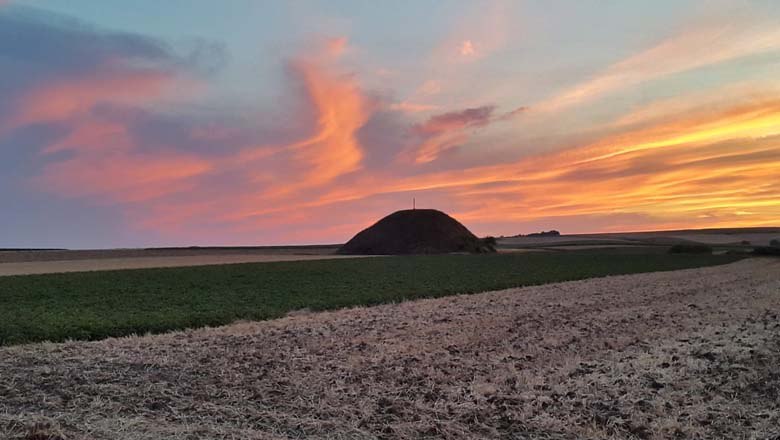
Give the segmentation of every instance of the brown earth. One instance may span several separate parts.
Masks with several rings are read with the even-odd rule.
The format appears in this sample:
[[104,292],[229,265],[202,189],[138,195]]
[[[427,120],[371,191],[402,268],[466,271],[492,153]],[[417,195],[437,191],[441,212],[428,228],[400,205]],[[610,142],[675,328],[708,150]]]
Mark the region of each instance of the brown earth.
[[780,434],[780,259],[751,259],[724,266],[668,272],[620,276],[315,314],[299,313],[284,319],[152,336],[57,344],[34,344],[0,349],[0,438],[42,438],[48,433],[69,439],[322,438],[354,439],[471,438],[557,439],[666,439],[683,438],[776,439]]

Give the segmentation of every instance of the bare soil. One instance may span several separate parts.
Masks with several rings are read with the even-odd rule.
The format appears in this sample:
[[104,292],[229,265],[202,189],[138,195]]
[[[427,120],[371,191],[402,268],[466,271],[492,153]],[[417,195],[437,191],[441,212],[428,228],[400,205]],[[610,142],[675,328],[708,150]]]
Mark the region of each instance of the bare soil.
[[547,439],[667,439],[684,438],[777,439],[780,434],[780,259],[751,259],[724,266],[668,272],[621,276],[314,314],[303,311],[283,319],[152,336],[114,339],[88,343],[39,344],[0,348],[0,438],[135,439],[233,438],[238,439],[324,438],[344,439],[481,438]]

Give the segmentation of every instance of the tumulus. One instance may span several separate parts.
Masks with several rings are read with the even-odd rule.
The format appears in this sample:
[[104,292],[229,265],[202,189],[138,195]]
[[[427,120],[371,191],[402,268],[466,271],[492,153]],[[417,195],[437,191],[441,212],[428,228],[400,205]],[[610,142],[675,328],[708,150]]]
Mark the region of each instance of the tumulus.
[[495,250],[490,244],[478,238],[459,222],[441,211],[431,209],[400,210],[383,218],[375,224],[359,233],[339,249],[340,254],[369,255],[432,254],[451,253],[455,252],[478,253],[494,252]]

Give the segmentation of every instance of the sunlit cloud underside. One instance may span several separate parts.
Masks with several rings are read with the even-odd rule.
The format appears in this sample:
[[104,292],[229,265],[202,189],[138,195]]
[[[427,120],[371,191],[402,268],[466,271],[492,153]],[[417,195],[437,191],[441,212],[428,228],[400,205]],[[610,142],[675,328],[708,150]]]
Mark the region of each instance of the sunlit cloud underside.
[[[13,3],[0,6],[1,93],[9,97],[0,106],[0,159],[7,163],[5,198],[77,207],[78,215],[62,211],[63,221],[109,212],[121,237],[97,243],[108,246],[138,244],[256,244],[340,242],[387,213],[410,206],[414,197],[420,206],[444,209],[480,234],[511,234],[553,228],[569,232],[587,232],[719,227],[777,226],[780,215],[780,115],[780,33],[771,21],[711,17],[617,50],[604,46],[610,53],[625,53],[607,62],[601,55],[586,68],[572,68],[552,80],[540,69],[538,86],[532,82],[533,38],[518,42],[506,24],[492,28],[484,23],[503,14],[527,13],[500,3],[482,17],[455,20],[445,37],[430,36],[428,55],[412,61],[383,56],[375,40],[345,26],[299,38],[302,43],[264,54],[270,75],[247,85],[228,84],[231,70],[251,71],[251,66],[230,66],[230,46],[202,42],[180,46],[137,33],[112,31]],[[22,234],[8,245],[44,245]],[[45,207],[15,217],[40,216]],[[58,242],[78,246],[75,236]]]

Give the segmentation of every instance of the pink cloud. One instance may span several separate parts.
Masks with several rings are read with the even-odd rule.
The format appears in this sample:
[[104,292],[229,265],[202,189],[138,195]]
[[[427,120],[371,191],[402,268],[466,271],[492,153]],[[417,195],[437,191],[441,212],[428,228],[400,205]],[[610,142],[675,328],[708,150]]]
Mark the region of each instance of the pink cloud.
[[326,182],[342,174],[359,169],[363,154],[362,149],[355,136],[356,131],[367,121],[369,114],[369,102],[363,95],[353,78],[329,73],[323,66],[303,60],[293,62],[292,69],[303,84],[316,116],[317,128],[313,136],[285,147],[294,151],[296,156],[307,165],[306,176],[310,184],[318,184]]
[[413,132],[422,138],[422,142],[406,152],[406,157],[411,157],[413,162],[420,164],[431,162],[435,160],[443,153],[467,141],[470,136],[469,130],[474,130],[485,127],[495,122],[506,121],[525,112],[527,108],[521,107],[500,115],[495,115],[495,106],[482,106],[463,110],[445,113],[432,116],[428,120],[413,127]]
[[348,46],[348,41],[346,37],[338,37],[327,40],[326,45],[326,52],[330,55],[336,57],[341,55],[347,50]]
[[123,71],[101,70],[87,77],[67,78],[45,84],[27,92],[19,99],[16,112],[2,126],[7,129],[34,123],[60,121],[87,112],[97,104],[103,102],[126,104],[141,104],[161,96],[174,79],[169,73],[149,70],[137,70]]
[[46,166],[36,182],[50,192],[67,197],[94,197],[105,200],[124,203],[147,201],[191,187],[190,179],[211,170],[211,165],[206,161],[194,156],[170,152],[158,152],[151,154],[113,152],[108,154],[90,155],[80,155],[74,158],[53,163]]
[[471,56],[475,56],[476,54],[476,50],[471,40],[464,40],[461,44],[459,51],[462,56],[466,57]]
[[433,116],[424,123],[416,126],[415,129],[419,134],[435,134],[447,131],[462,129],[466,127],[476,127],[483,126],[489,123],[495,109],[495,106],[481,106],[483,107],[471,108],[460,111],[451,112]]

